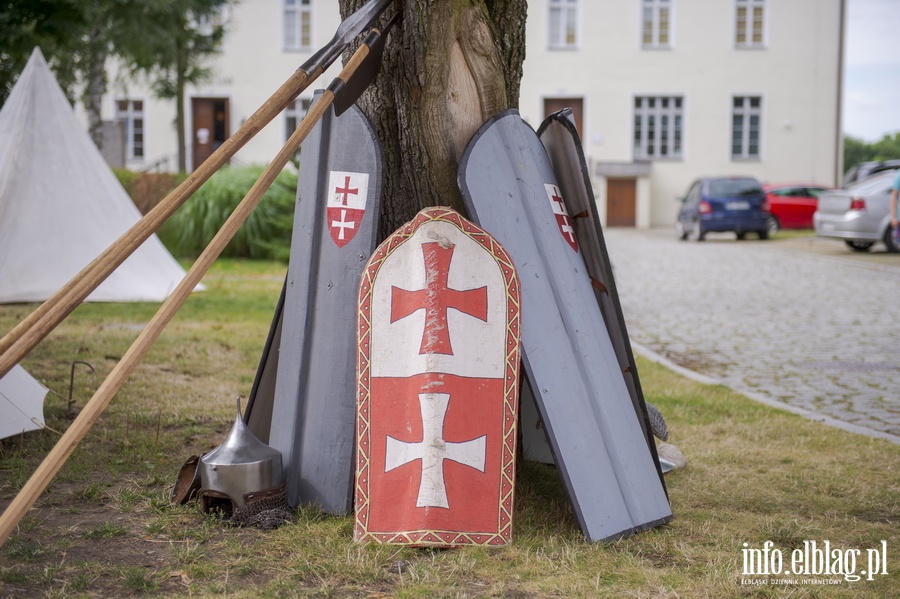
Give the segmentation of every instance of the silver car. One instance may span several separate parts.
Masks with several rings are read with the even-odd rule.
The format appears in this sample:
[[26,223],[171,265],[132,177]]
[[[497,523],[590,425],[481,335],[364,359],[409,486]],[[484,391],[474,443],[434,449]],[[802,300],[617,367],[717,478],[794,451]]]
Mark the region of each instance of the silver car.
[[881,241],[885,243],[889,252],[900,252],[900,246],[894,241],[891,230],[889,216],[890,187],[896,174],[895,169],[871,177],[851,185],[845,189],[838,189],[825,192],[819,198],[817,211],[814,215],[814,225],[817,236],[842,239],[853,251],[867,252],[875,243]]

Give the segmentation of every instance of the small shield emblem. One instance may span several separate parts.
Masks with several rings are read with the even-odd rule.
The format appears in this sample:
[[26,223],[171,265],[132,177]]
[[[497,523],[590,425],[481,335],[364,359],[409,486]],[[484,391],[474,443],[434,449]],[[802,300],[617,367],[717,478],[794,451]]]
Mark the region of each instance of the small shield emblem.
[[558,186],[551,184],[545,184],[546,193],[551,205],[558,226],[561,234],[568,244],[574,251],[578,252],[578,246],[571,220],[569,216],[560,190]]
[[368,173],[364,173],[337,171],[330,171],[326,214],[328,229],[332,239],[338,247],[343,247],[354,237],[359,228],[362,221],[366,206],[368,183]]

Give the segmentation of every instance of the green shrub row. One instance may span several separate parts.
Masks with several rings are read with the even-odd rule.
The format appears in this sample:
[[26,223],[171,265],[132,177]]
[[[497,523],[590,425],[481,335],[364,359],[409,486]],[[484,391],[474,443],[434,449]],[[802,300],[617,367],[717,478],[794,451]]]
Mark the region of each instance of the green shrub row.
[[[182,258],[196,258],[206,247],[266,168],[260,165],[237,167],[226,167],[219,170],[173,214],[157,233],[160,239],[173,255]],[[288,261],[296,192],[296,174],[289,171],[282,171],[221,255],[229,257]],[[137,178],[127,171],[117,171],[116,175],[137,202],[132,192],[137,188]]]

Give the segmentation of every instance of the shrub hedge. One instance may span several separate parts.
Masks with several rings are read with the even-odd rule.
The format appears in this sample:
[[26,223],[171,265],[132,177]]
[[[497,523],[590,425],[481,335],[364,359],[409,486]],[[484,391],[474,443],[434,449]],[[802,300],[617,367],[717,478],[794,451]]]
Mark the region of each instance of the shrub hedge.
[[[225,167],[216,173],[170,217],[157,234],[173,255],[182,258],[198,257],[266,168],[260,165],[235,167]],[[288,260],[296,191],[296,173],[282,171],[221,255],[239,258]],[[126,188],[137,191],[139,178],[134,178]],[[128,178],[117,174],[121,181]]]

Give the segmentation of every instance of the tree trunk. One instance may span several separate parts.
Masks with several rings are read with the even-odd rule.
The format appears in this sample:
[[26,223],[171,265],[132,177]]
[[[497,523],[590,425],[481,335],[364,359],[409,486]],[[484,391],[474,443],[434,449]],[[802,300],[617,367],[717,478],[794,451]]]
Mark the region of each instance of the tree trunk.
[[176,124],[178,148],[178,166],[179,172],[187,172],[185,119],[185,95],[187,64],[187,51],[182,40],[180,39],[176,41],[177,47],[177,53],[175,69],[176,85]]
[[108,54],[108,50],[103,33],[103,23],[98,19],[93,26],[86,55],[88,60],[86,67],[86,83],[82,100],[85,105],[88,117],[89,134],[98,149],[102,149],[103,142],[102,129],[102,98],[107,90],[106,61]]
[[[382,145],[385,174],[381,234],[384,238],[426,206],[444,205],[465,213],[457,184],[458,162],[470,138],[489,117],[505,109],[517,107],[524,55],[526,0],[394,0],[387,14],[399,9],[403,15],[387,41],[382,72],[357,103],[372,123]],[[342,16],[346,17],[363,4],[365,0],[340,0]]]

